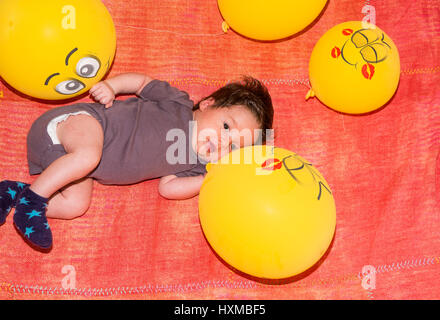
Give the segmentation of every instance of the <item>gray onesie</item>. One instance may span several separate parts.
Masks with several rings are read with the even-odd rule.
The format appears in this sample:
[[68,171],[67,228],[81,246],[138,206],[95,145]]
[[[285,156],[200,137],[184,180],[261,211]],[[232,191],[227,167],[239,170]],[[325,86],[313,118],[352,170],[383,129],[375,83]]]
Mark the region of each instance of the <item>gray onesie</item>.
[[[124,101],[115,100],[110,108],[104,109],[104,105],[96,103],[80,103],[51,109],[39,117],[33,124],[27,136],[27,150],[29,170],[31,175],[40,173],[58,158],[66,154],[62,144],[54,144],[53,139],[49,136],[47,128],[51,120],[61,115],[80,112],[86,112],[98,120],[102,126],[104,134],[104,142],[101,160],[98,167],[88,175],[103,184],[112,184],[125,185],[173,174],[179,177],[201,175],[206,173],[206,164],[200,161],[190,145],[191,137],[191,122],[193,118],[192,111],[193,103],[189,98],[188,94],[171,86],[166,81],[152,80],[142,91],[138,97],[128,99]],[[184,134],[185,139],[178,140],[185,145],[177,150],[184,153],[182,162],[182,153],[178,163],[169,163],[165,154],[170,153],[169,149],[176,151],[177,136],[172,134],[167,138],[167,132],[171,132]],[[177,156],[171,159],[177,160]]]

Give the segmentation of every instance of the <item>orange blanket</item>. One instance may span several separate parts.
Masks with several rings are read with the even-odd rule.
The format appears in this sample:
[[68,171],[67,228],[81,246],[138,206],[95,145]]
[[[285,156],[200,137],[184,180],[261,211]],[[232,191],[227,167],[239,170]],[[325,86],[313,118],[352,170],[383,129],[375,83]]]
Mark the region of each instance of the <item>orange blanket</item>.
[[[182,201],[172,201],[161,198],[157,193],[158,179],[131,186],[104,186],[96,183],[90,210],[83,216],[72,221],[50,220],[55,243],[50,253],[39,253],[24,243],[12,226],[12,214],[0,229],[0,298],[35,299],[129,298],[136,299],[440,299],[440,205],[440,14],[438,1],[356,1],[352,0],[330,1],[320,19],[307,31],[287,40],[273,43],[256,42],[242,37],[232,31],[224,34],[221,28],[222,19],[215,0],[140,0],[136,1],[104,0],[116,24],[118,48],[110,76],[129,71],[143,72],[153,77],[166,80],[189,93],[194,101],[245,73],[261,79],[268,87],[274,100],[276,145],[296,152],[313,163],[326,178],[334,193],[337,210],[337,224],[335,238],[325,258],[305,274],[286,281],[259,282],[235,272],[216,257],[204,238],[198,219],[198,198]],[[393,39],[400,51],[402,71],[399,88],[393,100],[378,112],[363,116],[344,115],[327,108],[316,99],[303,101],[308,89],[308,62],[313,46],[326,30],[340,22],[363,19],[362,8],[367,3],[376,7],[376,24]],[[32,101],[16,94],[2,81],[0,87],[0,178],[31,182],[34,178],[28,175],[26,159],[26,133],[32,122],[42,113],[53,106]]]

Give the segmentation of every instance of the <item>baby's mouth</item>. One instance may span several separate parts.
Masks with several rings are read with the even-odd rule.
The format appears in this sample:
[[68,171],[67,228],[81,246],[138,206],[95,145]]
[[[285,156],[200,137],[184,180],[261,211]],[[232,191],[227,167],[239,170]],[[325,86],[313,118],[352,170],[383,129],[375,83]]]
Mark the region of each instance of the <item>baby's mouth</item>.
[[206,160],[208,160],[216,150],[215,148],[215,144],[211,141],[210,140],[208,136],[204,141],[200,141],[199,139],[199,145],[198,152],[199,156],[200,156]]
[[205,143],[207,144],[206,155],[210,155],[216,151],[216,146],[209,140]]

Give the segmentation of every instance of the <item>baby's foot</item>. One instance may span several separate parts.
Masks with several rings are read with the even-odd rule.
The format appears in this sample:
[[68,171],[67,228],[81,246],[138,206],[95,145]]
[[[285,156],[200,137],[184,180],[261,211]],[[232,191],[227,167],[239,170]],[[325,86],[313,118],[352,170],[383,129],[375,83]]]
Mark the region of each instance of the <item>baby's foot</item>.
[[5,222],[7,216],[13,207],[15,207],[17,197],[28,184],[22,183],[23,182],[5,180],[0,182],[0,226]]
[[34,192],[28,187],[26,187],[19,196],[17,200],[16,207],[13,219],[15,225],[22,236],[32,244],[43,249],[49,249],[52,245],[52,235],[46,216],[46,214],[48,199],[40,196]]

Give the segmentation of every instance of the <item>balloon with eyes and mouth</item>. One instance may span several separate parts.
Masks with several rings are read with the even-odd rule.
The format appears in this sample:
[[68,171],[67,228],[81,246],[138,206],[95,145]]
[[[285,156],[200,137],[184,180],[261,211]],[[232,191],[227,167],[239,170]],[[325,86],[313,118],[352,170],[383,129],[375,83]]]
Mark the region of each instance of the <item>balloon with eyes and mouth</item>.
[[100,0],[47,0],[43,1],[27,0],[1,0],[0,5],[0,76],[10,85],[17,90],[31,97],[48,100],[64,100],[87,92],[89,88],[102,79],[108,71],[113,61],[116,48],[116,37],[114,25],[111,16]]
[[199,195],[199,217],[203,232],[208,242],[220,257],[235,269],[257,278],[276,279],[288,278],[303,272],[320,260],[328,249],[333,238],[336,226],[336,208],[334,198],[329,185],[320,172],[311,163],[292,151],[278,147],[255,145],[235,150],[221,158],[217,163],[208,163],[207,172]]
[[397,90],[400,76],[400,60],[398,50],[392,39],[384,32],[376,26],[356,21],[340,24],[327,31],[317,43],[312,52],[309,65],[309,73],[311,88],[307,97],[317,96],[319,100],[331,108],[344,113],[359,114],[368,112],[378,109],[388,102]]

